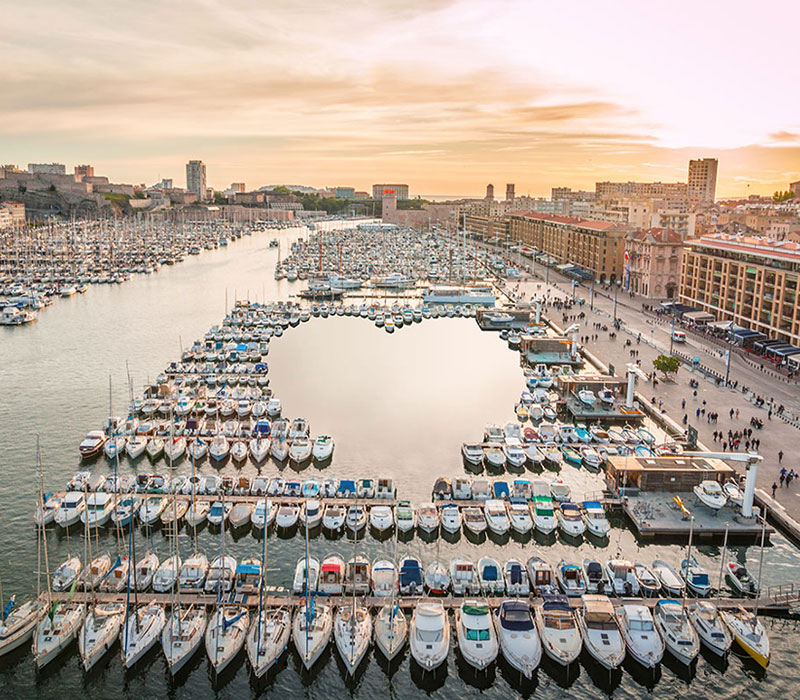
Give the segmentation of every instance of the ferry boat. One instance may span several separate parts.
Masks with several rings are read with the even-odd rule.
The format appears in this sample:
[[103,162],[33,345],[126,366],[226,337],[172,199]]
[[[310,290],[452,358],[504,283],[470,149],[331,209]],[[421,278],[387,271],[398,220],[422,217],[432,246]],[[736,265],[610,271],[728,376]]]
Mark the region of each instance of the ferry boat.
[[494,306],[496,302],[496,297],[490,286],[466,287],[443,287],[435,286],[427,289],[423,295],[423,303],[428,304],[469,304],[485,306]]

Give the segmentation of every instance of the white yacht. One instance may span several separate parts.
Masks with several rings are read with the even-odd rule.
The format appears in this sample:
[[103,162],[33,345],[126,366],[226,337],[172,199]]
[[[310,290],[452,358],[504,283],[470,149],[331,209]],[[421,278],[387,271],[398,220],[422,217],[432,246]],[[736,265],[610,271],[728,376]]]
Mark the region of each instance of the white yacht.
[[580,511],[576,504],[569,502],[562,502],[556,514],[559,526],[563,533],[572,537],[579,537],[584,534],[586,527],[582,519]]
[[690,622],[686,611],[678,600],[665,599],[657,602],[655,607],[654,614],[655,625],[664,640],[667,650],[680,661],[687,665],[691,664],[698,655],[700,646],[697,633]]
[[337,649],[344,663],[349,676],[353,676],[367,653],[372,635],[372,620],[368,607],[356,603],[354,598],[352,603],[345,604],[337,609],[334,624],[334,636]]
[[533,528],[533,523],[528,503],[523,499],[513,498],[508,506],[508,514],[511,528],[518,533],[524,535],[528,534]]
[[579,609],[577,614],[578,622],[583,638],[584,645],[591,656],[607,669],[616,669],[624,660],[626,645],[619,627],[613,606],[607,596],[598,594],[584,594],[583,599],[583,607]]
[[717,481],[711,480],[703,480],[700,484],[693,487],[693,491],[698,501],[702,503],[712,510],[717,511],[726,505],[728,499],[723,489]]
[[312,557],[308,557],[303,556],[298,559],[296,564],[292,587],[292,592],[297,595],[301,594],[305,595],[309,591],[316,591],[319,577],[320,565],[318,560]]
[[304,600],[296,610],[292,625],[292,639],[306,670],[311,669],[327,646],[331,635],[333,620],[330,606],[322,601],[314,601],[313,608]]
[[166,621],[165,612],[162,605],[155,603],[151,603],[129,613],[121,634],[121,656],[125,668],[131,668],[158,642]]
[[331,458],[334,448],[334,442],[332,437],[325,435],[319,435],[314,441],[312,449],[312,454],[314,459],[319,462],[323,462]]
[[606,564],[606,570],[610,579],[613,592],[617,595],[622,596],[638,596],[640,592],[640,585],[631,562],[627,560],[617,559],[611,559]]
[[484,533],[487,528],[487,524],[483,509],[476,506],[466,506],[461,512],[463,522],[466,530],[476,536]]
[[518,559],[509,559],[504,566],[503,571],[506,594],[510,596],[527,598],[530,593],[530,582],[524,565]]
[[13,595],[6,607],[7,611],[5,618],[0,619],[0,657],[18,648],[29,641],[37,629],[41,617],[45,612],[45,602],[40,599],[28,601],[20,605],[16,605],[16,599]]
[[609,535],[610,531],[610,525],[606,517],[605,511],[601,503],[597,501],[584,501],[582,505],[583,507],[583,513],[582,518],[588,532],[597,537],[605,537]]
[[574,614],[566,597],[561,595],[546,595],[542,597],[542,605],[535,607],[535,617],[536,625],[544,651],[552,660],[561,665],[567,666],[577,659],[580,653],[582,645],[581,634],[576,622]]
[[292,625],[290,611],[284,607],[276,610],[263,609],[255,615],[246,639],[247,653],[254,675],[259,678],[266,674],[277,662],[288,647]]
[[78,634],[78,646],[84,671],[89,671],[106,653],[117,640],[124,621],[125,606],[121,603],[108,603],[91,606]]
[[449,650],[450,634],[450,625],[445,608],[441,602],[429,600],[423,600],[417,604],[412,616],[409,639],[411,654],[415,661],[426,671],[433,670],[442,664],[447,658]]
[[207,626],[205,633],[205,644],[208,657],[216,674],[221,674],[224,670],[242,649],[245,642],[249,625],[249,615],[247,607],[235,605],[219,605]]
[[458,505],[453,503],[443,504],[441,508],[441,526],[444,531],[452,534],[460,531],[461,527],[461,516]]
[[200,647],[203,641],[207,623],[207,614],[204,606],[197,607],[191,606],[186,609],[175,607],[167,619],[161,636],[162,646],[171,675],[176,675],[193,656]]
[[481,590],[480,585],[480,581],[473,561],[462,558],[453,558],[450,563],[450,576],[453,595],[459,596],[474,595],[480,595]]
[[482,594],[487,597],[502,595],[505,593],[505,583],[501,566],[497,560],[488,556],[484,556],[478,562],[478,575],[481,586]]
[[489,606],[484,602],[476,600],[465,600],[455,613],[455,621],[459,650],[464,658],[470,665],[479,670],[485,669],[496,659],[499,649],[499,645]]
[[535,627],[534,619],[527,602],[516,600],[507,600],[502,602],[496,613],[496,626],[500,649],[507,662],[527,679],[531,679],[542,658],[542,645]]
[[504,535],[508,533],[510,525],[506,509],[505,502],[501,500],[490,499],[485,502],[484,511],[487,524],[490,531],[497,535]]
[[378,533],[384,533],[390,530],[394,525],[394,516],[391,506],[386,506],[377,505],[371,507],[369,520],[371,528]]
[[733,640],[730,632],[723,620],[715,604],[706,600],[697,600],[689,606],[688,611],[689,618],[698,634],[701,642],[708,649],[715,654],[723,657],[728,653]]
[[372,594],[376,597],[390,597],[397,591],[398,581],[398,575],[396,567],[394,563],[385,559],[373,561],[371,569],[371,584]]
[[636,604],[625,604],[620,607],[617,613],[617,620],[628,651],[632,657],[646,668],[655,668],[663,657],[665,649],[665,642],[655,628],[652,614],[647,606]]
[[396,605],[390,602],[381,607],[374,621],[375,641],[377,647],[389,662],[396,657],[405,644],[408,633],[408,623],[404,614]]
[[153,590],[158,593],[165,593],[171,591],[175,586],[178,580],[178,577],[182,567],[182,562],[180,556],[176,555],[172,555],[164,560],[159,566],[154,575],[152,582]]
[[416,513],[410,501],[405,500],[397,501],[395,508],[395,517],[397,528],[400,532],[411,532],[416,526],[417,522]]

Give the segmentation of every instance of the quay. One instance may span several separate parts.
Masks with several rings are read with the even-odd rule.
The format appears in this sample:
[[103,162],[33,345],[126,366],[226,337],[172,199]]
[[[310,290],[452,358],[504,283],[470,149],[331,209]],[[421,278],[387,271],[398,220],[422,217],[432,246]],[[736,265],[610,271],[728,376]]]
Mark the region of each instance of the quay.
[[[713,600],[719,610],[735,610],[740,607],[752,611],[757,605],[759,613],[778,616],[788,614],[800,598],[800,587],[793,584],[769,590],[773,593],[758,599],[721,597]],[[214,606],[220,603],[243,605],[252,609],[259,606],[259,593],[245,594],[229,594],[220,601],[216,594],[192,593],[136,593],[135,596],[140,606],[155,603],[163,605],[178,603],[184,606]],[[442,604],[445,609],[456,609],[468,598],[486,601],[492,609],[499,607],[503,601],[511,599],[527,601],[531,609],[541,605],[542,598],[532,595],[526,598],[514,596],[493,597],[477,596],[397,596],[393,602],[401,609],[412,609],[425,600],[433,600]],[[67,592],[41,594],[40,599],[62,602],[69,601],[90,604],[120,603],[125,604],[132,602],[134,593],[78,592],[71,593]],[[274,595],[278,588],[269,587],[269,592],[261,600],[262,608],[298,608],[306,598],[300,595]],[[639,604],[653,609],[661,597],[609,597],[610,601],[617,607],[626,604]],[[379,608],[393,601],[391,597],[357,596],[359,603],[373,609]],[[354,598],[350,595],[324,597],[328,602],[336,607],[351,605]],[[575,610],[584,606],[583,597],[568,597],[569,604]],[[686,605],[701,599],[687,598]]]

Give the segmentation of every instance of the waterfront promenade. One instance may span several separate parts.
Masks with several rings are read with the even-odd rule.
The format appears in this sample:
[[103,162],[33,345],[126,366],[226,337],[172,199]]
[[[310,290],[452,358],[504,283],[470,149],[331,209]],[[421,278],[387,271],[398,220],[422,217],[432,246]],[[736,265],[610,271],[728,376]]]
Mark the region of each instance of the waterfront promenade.
[[[763,422],[763,429],[753,429],[753,437],[761,442],[758,451],[762,457],[757,478],[757,496],[775,515],[787,517],[800,522],[800,481],[777,488],[774,502],[771,496],[773,483],[779,484],[779,472],[782,466],[800,473],[800,454],[792,447],[800,441],[800,428],[780,418],[774,409],[770,418],[769,405],[758,406],[753,402],[758,395],[771,402],[775,409],[782,403],[787,413],[800,416],[800,391],[795,384],[737,358],[732,361],[730,379],[739,383],[737,389],[719,385],[699,370],[683,365],[673,380],[664,381],[659,372],[657,386],[639,380],[637,390],[644,399],[662,402],[662,411],[679,425],[684,425],[682,417],[687,416],[687,424],[697,429],[699,442],[712,451],[722,451],[722,443],[713,439],[713,432],[740,431],[750,427],[751,416]],[[623,323],[613,339],[614,299],[576,286],[575,299],[585,301],[563,311],[548,305],[547,315],[561,326],[564,313],[571,317],[584,312],[579,335],[593,337],[586,345],[587,349],[602,361],[614,365],[616,375],[623,375],[627,364],[639,359],[642,370],[648,374],[653,371],[653,360],[660,354],[668,354],[670,347],[670,327],[668,318],[664,323],[654,323],[653,315],[641,310],[641,301],[620,293],[615,314]],[[571,300],[573,296],[571,280],[549,270],[549,285],[545,283],[545,271],[537,266],[536,277],[528,276],[520,283],[506,286],[512,295],[524,301],[544,294],[548,300]],[[717,346],[692,335],[686,344],[675,349],[690,357],[699,356],[702,364],[724,376],[725,364]],[[690,378],[699,381],[696,400],[689,384]],[[708,411],[719,413],[716,424],[708,423]],[[739,463],[731,463],[736,472],[743,473],[745,467]],[[607,326],[608,331],[594,329],[596,323]],[[696,416],[697,408],[705,409],[705,415]],[[780,465],[778,457],[780,450],[785,454]],[[630,350],[634,350],[639,354],[632,359]],[[745,452],[742,438],[739,453]],[[749,387],[750,391],[743,393],[742,387]],[[577,321],[569,317],[567,324]]]

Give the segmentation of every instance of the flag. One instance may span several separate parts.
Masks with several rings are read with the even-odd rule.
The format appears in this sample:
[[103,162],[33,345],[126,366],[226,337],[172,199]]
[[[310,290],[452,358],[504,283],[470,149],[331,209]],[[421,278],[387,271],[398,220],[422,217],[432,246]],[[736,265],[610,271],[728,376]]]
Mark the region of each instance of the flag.
[[54,601],[49,611],[48,612],[48,616],[50,620],[51,624],[52,622],[53,624],[54,616],[58,607],[59,603],[58,601]]
[[73,598],[75,590],[76,590],[78,581],[77,575],[70,589],[69,602],[71,602]]

